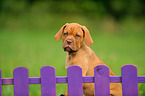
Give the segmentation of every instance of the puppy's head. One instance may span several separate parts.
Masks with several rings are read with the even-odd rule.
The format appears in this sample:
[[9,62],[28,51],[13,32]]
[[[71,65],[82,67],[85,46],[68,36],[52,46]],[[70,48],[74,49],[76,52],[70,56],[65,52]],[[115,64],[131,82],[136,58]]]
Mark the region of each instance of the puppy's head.
[[83,43],[84,40],[86,44],[86,45],[90,47],[93,43],[93,41],[88,30],[85,26],[82,26],[76,23],[69,23],[71,24],[66,23],[66,24],[61,27],[61,28],[55,36],[54,39],[55,37],[55,41],[59,41],[62,37],[63,41],[63,45],[64,51],[68,51],[69,53],[73,53],[78,51],[81,47]]

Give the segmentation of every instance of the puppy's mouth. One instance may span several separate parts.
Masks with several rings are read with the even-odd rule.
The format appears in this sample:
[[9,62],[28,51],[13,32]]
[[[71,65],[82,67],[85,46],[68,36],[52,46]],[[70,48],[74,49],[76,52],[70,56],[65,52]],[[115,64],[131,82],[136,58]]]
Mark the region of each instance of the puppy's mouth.
[[70,53],[74,53],[78,51],[78,50],[73,49],[72,46],[68,45],[67,45],[63,47],[64,49],[64,51],[66,51]]

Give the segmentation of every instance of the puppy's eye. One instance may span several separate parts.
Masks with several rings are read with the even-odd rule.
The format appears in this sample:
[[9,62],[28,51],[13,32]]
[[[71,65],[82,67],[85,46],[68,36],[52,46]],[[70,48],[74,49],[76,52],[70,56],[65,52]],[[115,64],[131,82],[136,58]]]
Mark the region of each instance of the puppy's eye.
[[76,34],[76,37],[82,37],[80,35]]
[[68,34],[68,32],[67,32],[63,34],[65,35],[63,36],[67,36]]

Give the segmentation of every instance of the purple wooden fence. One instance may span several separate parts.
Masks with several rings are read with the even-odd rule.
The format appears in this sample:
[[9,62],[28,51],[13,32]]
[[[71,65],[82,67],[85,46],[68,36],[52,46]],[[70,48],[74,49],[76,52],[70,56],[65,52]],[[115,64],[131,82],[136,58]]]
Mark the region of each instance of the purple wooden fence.
[[53,67],[49,66],[44,66],[46,67],[42,67],[41,70],[41,95],[44,96],[56,96],[56,80],[55,77],[56,79],[55,74],[55,69]]
[[82,71],[80,67],[78,66],[71,66],[73,67],[69,67],[67,70],[68,82],[68,92],[69,96],[83,96],[83,87],[81,86],[83,86]]
[[129,65],[124,65],[121,70],[122,74],[122,76],[109,76],[109,69],[107,66],[101,65],[95,67],[94,70],[94,76],[83,76],[82,78],[82,71],[80,67],[75,65],[74,66],[70,66],[67,70],[67,78],[66,76],[56,77],[55,72],[55,68],[54,68],[50,66],[45,66],[41,68],[41,77],[29,77],[28,69],[23,67],[19,67],[15,69],[14,70],[13,74],[13,78],[1,78],[1,69],[0,72],[0,96],[2,96],[2,85],[14,85],[14,96],[29,96],[29,84],[41,84],[41,95],[44,96],[56,96],[56,83],[68,83],[68,90],[69,96],[83,96],[83,84],[81,83],[95,83],[95,95],[98,96],[110,96],[110,83],[122,83],[123,95],[124,96],[138,96],[138,83],[145,83],[145,76],[137,76],[137,67],[133,65],[131,65],[127,64]]
[[101,65],[94,68],[94,73],[95,87],[95,96],[110,96],[110,83],[109,72],[109,68],[108,67],[104,65]]
[[15,69],[13,73],[14,81],[14,96],[29,96],[29,82],[28,69],[21,67],[19,67]]

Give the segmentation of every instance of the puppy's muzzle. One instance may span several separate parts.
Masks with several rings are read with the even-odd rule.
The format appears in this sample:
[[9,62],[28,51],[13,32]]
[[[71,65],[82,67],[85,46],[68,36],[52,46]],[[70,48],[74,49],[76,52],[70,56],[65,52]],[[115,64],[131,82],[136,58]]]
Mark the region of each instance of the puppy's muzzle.
[[72,51],[73,47],[72,49],[72,40],[66,40],[65,42],[64,51],[68,51],[68,52]]
[[75,49],[77,48],[74,48],[74,41],[69,39],[67,41],[66,39],[63,46],[64,50],[64,51],[68,51],[69,53],[73,53],[79,51]]
[[72,40],[66,40],[66,41],[69,46],[72,42]]

